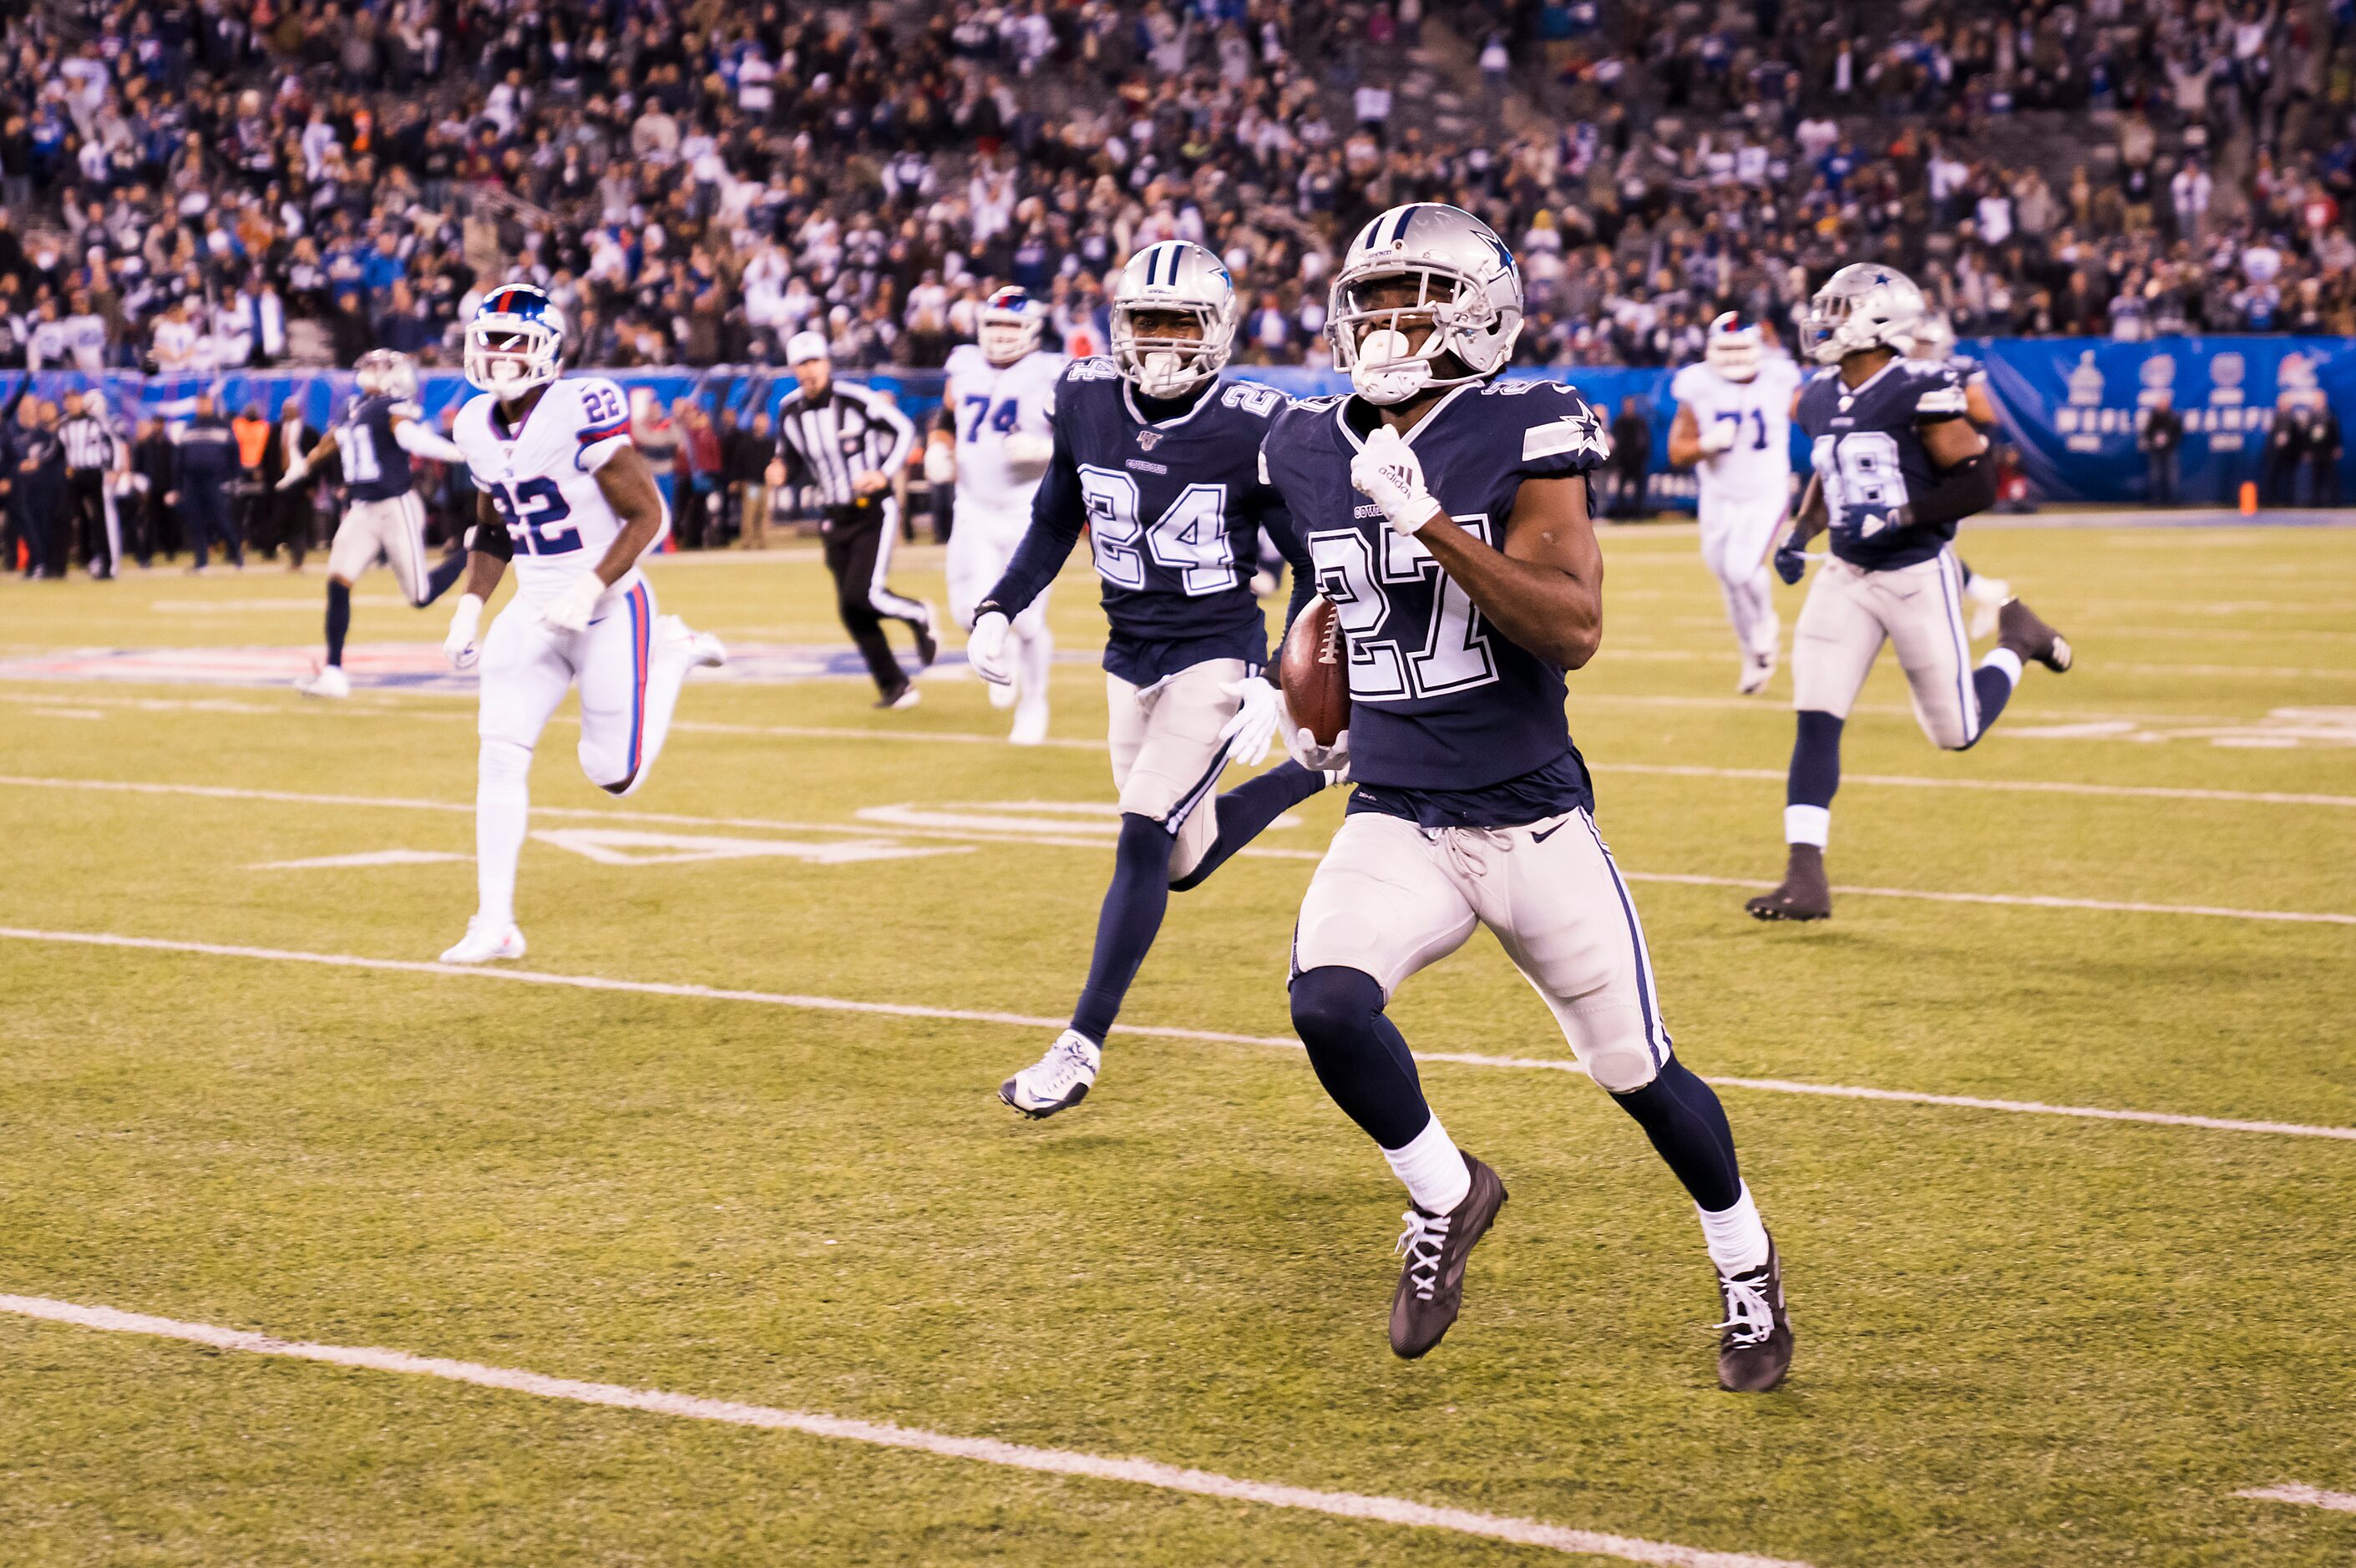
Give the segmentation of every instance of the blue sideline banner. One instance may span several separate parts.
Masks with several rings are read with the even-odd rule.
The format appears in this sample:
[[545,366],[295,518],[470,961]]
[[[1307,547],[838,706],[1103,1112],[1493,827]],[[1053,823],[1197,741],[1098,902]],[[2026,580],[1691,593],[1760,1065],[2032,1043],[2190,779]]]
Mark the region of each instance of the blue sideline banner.
[[[2082,339],[1966,339],[1960,351],[1982,357],[2002,422],[2039,498],[2069,501],[2140,501],[2147,496],[2146,459],[2136,444],[2138,412],[2167,396],[2184,420],[2179,499],[2199,503],[2232,505],[2243,482],[2262,480],[2270,429],[2278,410],[2298,400],[2322,400],[2337,410],[2356,411],[2356,342],[2340,337],[2247,336],[2169,337],[2136,344]],[[2340,464],[2343,488],[2356,476],[2344,452]]]
[[[2083,338],[1965,340],[1958,348],[1984,364],[2003,428],[2039,499],[2117,504],[2147,498],[2146,464],[2135,440],[2137,412],[2166,392],[2185,419],[2179,496],[2185,502],[2231,504],[2242,482],[2262,478],[2268,431],[2278,408],[2298,399],[2323,400],[2340,410],[2356,410],[2356,341],[2321,336],[2169,337],[2137,345]],[[273,419],[288,397],[299,400],[307,421],[323,428],[351,392],[350,372],[272,369],[205,378],[145,378],[134,372],[42,372],[34,379],[43,397],[100,385],[117,419],[178,411],[199,392],[211,390],[227,416],[255,407]],[[1675,413],[1666,368],[1601,368],[1515,375],[1560,375],[1608,416],[1631,397],[1645,405],[1651,428],[1652,496],[1658,505],[1691,507],[1692,476],[1667,471],[1667,433]],[[791,375],[770,368],[609,371],[626,389],[643,389],[666,407],[683,397],[747,418],[755,408],[771,412],[794,388]],[[938,406],[943,378],[938,371],[879,371],[862,379],[893,393],[921,426]],[[1347,379],[1328,368],[1236,367],[1233,373],[1303,398],[1346,390]],[[422,371],[420,400],[432,419],[469,393],[459,371]],[[2342,455],[2340,473],[2347,494],[2356,494],[2356,451]],[[1794,465],[1805,473],[1807,443],[1794,431]],[[13,393],[22,374],[0,374],[0,402]]]

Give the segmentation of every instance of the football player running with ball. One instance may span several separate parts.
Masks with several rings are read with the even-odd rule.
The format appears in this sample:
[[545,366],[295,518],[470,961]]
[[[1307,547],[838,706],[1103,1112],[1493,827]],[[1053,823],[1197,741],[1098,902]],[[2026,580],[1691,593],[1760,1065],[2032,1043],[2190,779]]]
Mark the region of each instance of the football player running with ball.
[[1812,443],[1813,477],[1773,565],[1788,584],[1805,573],[1804,544],[1819,530],[1830,533],[1830,556],[1812,584],[1795,629],[1793,656],[1797,732],[1789,769],[1784,820],[1788,867],[1782,885],[1745,903],[1758,920],[1827,919],[1832,906],[1824,860],[1845,720],[1885,640],[1894,645],[1922,731],[1942,749],[1968,750],[1995,724],[2029,662],[2065,672],[2073,661],[2070,644],[2014,597],[1997,610],[1998,645],[1976,669],[1971,660],[1963,568],[1951,545],[1959,521],[1993,503],[1997,484],[1987,440],[1971,417],[1966,389],[1953,366],[1902,357],[1901,350],[1922,323],[1923,297],[1905,275],[1879,263],[1856,263],[1838,271],[1814,297],[1803,326],[1803,347],[1822,366],[1803,387],[1794,415]]
[[1567,730],[1565,672],[1586,665],[1601,641],[1601,556],[1590,521],[1587,474],[1609,455],[1603,424],[1572,388],[1551,382],[1500,379],[1523,319],[1522,277],[1509,250],[1485,224],[1452,206],[1416,203],[1382,213],[1352,240],[1333,282],[1328,334],[1356,393],[1295,406],[1276,418],[1262,460],[1308,546],[1317,592],[1332,602],[1346,640],[1351,721],[1329,747],[1287,724],[1295,756],[1310,767],[1348,766],[1356,786],[1344,824],[1308,888],[1294,938],[1290,1016],[1325,1091],[1377,1144],[1410,1196],[1389,1343],[1405,1359],[1430,1352],[1459,1315],[1468,1256],[1507,1198],[1496,1172],[1456,1146],[1425,1099],[1408,1046],[1384,1011],[1398,985],[1487,926],[1543,998],[1590,1074],[1635,1119],[1696,1202],[1724,1306],[1718,1373],[1728,1389],[1764,1391],[1783,1379],[1793,1350],[1774,1247],[1740,1175],[1730,1125],[1714,1093],[1673,1054],[1634,902],[1596,829],[1590,774]]
[[[562,314],[540,288],[511,283],[490,292],[466,329],[465,374],[483,392],[464,405],[453,431],[478,493],[478,521],[469,535],[468,577],[444,647],[455,668],[480,667],[477,841],[478,910],[462,940],[441,955],[445,964],[475,964],[523,957],[526,945],[512,912],[517,867],[529,816],[528,773],[537,739],[571,685],[580,687],[580,765],[592,783],[619,797],[642,784],[661,748],[688,668],[725,663],[720,642],[656,611],[654,596],[636,563],[669,530],[669,514],[648,464],[630,441],[627,402],[617,385],[602,378],[559,379],[563,335]],[[484,604],[511,563],[519,582],[514,601],[478,641]]]
[[1781,624],[1772,603],[1767,555],[1791,503],[1790,411],[1800,376],[1790,356],[1768,348],[1762,327],[1729,312],[1714,319],[1706,336],[1703,362],[1679,369],[1670,386],[1677,409],[1668,440],[1670,464],[1697,468],[1698,536],[1705,562],[1718,580],[1743,661],[1737,691],[1747,696],[1763,691],[1774,671]]
[[1268,656],[1266,621],[1251,588],[1260,529],[1297,552],[1293,524],[1258,471],[1258,444],[1284,400],[1274,389],[1223,379],[1238,315],[1229,272],[1209,251],[1185,240],[1150,244],[1129,261],[1111,288],[1110,357],[1074,361],[1055,386],[1053,451],[1026,534],[1002,576],[976,607],[968,660],[985,679],[1002,685],[1017,678],[1012,627],[1056,575],[1086,526],[1111,630],[1105,653],[1110,751],[1121,812],[1114,879],[1103,900],[1090,970],[1069,1024],[1038,1061],[1003,1082],[1000,1096],[1023,1114],[1042,1118],[1078,1104],[1096,1083],[1106,1037],[1163,919],[1169,891],[1193,889],[1281,813],[1325,785],[1324,773],[1287,762],[1213,799],[1229,761],[1253,765],[1268,755],[1279,724],[1280,698],[1261,673]]

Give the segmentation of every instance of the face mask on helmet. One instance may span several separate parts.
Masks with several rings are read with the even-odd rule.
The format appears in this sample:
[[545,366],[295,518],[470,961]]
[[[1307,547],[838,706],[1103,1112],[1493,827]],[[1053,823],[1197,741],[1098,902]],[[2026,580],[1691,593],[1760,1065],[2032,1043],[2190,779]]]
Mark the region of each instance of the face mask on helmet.
[[[1159,400],[1177,399],[1216,376],[1229,357],[1231,324],[1209,305],[1169,302],[1121,303],[1112,307],[1111,350],[1117,368],[1143,396]],[[1172,330],[1172,318],[1191,318],[1192,332]]]
[[[1517,316],[1504,331],[1498,331],[1498,313],[1485,292],[1472,279],[1425,265],[1336,281],[1333,314],[1327,326],[1338,364],[1349,373],[1355,391],[1368,402],[1386,406],[1404,401],[1425,390],[1483,379],[1504,366],[1520,325]],[[1454,365],[1440,364],[1443,356],[1453,357]]]
[[503,398],[512,398],[557,379],[560,340],[553,331],[542,323],[515,318],[493,318],[469,324],[464,365],[468,381]]
[[1704,357],[1706,364],[1725,379],[1741,383],[1756,377],[1764,353],[1759,327],[1740,325],[1738,317],[1730,312],[1713,322],[1705,343]]
[[976,339],[987,360],[994,366],[1009,366],[1035,348],[1041,337],[1043,323],[1031,310],[1006,310],[986,307],[976,323]]

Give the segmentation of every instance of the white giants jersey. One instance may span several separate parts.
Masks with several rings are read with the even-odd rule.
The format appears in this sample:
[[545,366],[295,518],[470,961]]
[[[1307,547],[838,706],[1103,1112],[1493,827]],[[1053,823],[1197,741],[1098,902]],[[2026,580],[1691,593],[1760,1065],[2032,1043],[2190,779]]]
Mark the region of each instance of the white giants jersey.
[[1671,384],[1671,396],[1680,407],[1691,409],[1702,432],[1719,421],[1732,425],[1733,444],[1722,452],[1702,458],[1697,465],[1700,506],[1706,509],[1730,505],[1788,504],[1791,475],[1790,415],[1802,373],[1787,355],[1763,355],[1757,373],[1748,381],[1730,380],[1707,364],[1693,364],[1677,371]]
[[[510,537],[519,596],[537,602],[552,598],[580,572],[592,570],[602,560],[624,526],[596,482],[595,471],[630,443],[627,397],[615,382],[600,378],[559,379],[549,385],[519,428],[509,428],[494,395],[479,394],[463,406],[452,437],[466,454],[475,485],[489,497]],[[635,581],[635,570],[608,591],[625,592]],[[670,522],[667,513],[657,543]]]
[[956,517],[979,517],[984,528],[1001,528],[1018,534],[1028,527],[1033,494],[1045,472],[1045,462],[1018,464],[1009,458],[1006,443],[1011,434],[1051,438],[1055,384],[1068,361],[1065,357],[1035,349],[1005,368],[991,365],[977,344],[957,346],[947,361],[944,398],[956,429]]

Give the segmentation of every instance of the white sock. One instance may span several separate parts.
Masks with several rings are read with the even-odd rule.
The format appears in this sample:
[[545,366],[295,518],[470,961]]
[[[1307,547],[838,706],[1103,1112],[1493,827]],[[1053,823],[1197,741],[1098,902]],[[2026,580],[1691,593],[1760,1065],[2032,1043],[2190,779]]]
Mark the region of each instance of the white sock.
[[527,833],[529,810],[528,776],[532,750],[511,741],[483,740],[478,767],[477,836],[478,921],[500,929],[515,923],[513,901],[520,849]]
[[1801,805],[1787,805],[1784,814],[1786,844],[1804,844],[1823,848],[1828,844],[1829,811],[1827,807]]
[[2009,684],[2017,687],[2024,670],[2019,656],[2010,648],[1999,646],[1991,651],[1982,662],[1979,667],[1998,669],[2005,674]]
[[1720,1275],[1736,1275],[1764,1265],[1769,1259],[1770,1240],[1746,1183],[1735,1205],[1717,1213],[1697,1208],[1710,1255]]
[[1044,705],[1047,701],[1049,677],[1054,654],[1053,635],[1043,623],[1036,630],[1020,635],[1016,688],[1022,703]]
[[1471,1175],[1462,1155],[1434,1113],[1424,1128],[1404,1147],[1382,1151],[1396,1175],[1405,1184],[1416,1207],[1430,1214],[1445,1215],[1463,1201],[1471,1188]]

